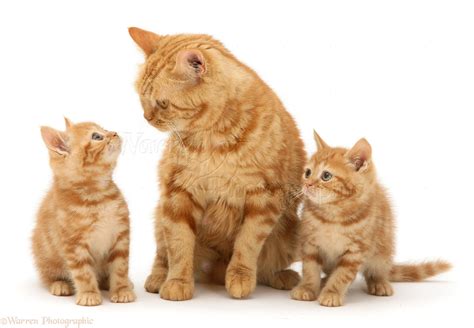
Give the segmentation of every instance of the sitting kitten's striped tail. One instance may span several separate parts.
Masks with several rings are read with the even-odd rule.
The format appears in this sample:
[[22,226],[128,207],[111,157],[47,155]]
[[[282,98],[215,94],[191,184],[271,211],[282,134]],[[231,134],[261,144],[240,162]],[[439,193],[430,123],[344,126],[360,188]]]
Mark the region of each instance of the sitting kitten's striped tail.
[[395,282],[416,282],[421,281],[436,275],[447,271],[451,269],[452,265],[448,262],[439,260],[441,261],[427,262],[416,264],[394,264],[391,270],[390,275],[390,281]]

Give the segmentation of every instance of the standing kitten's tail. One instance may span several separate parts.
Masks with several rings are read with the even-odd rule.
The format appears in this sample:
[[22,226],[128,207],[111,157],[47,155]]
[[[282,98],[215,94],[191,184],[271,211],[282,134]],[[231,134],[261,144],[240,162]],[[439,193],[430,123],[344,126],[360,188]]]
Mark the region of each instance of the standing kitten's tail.
[[416,282],[424,280],[428,278],[447,271],[451,269],[452,265],[448,262],[439,260],[441,261],[427,262],[416,264],[394,264],[391,270],[390,275],[390,281],[395,282]]

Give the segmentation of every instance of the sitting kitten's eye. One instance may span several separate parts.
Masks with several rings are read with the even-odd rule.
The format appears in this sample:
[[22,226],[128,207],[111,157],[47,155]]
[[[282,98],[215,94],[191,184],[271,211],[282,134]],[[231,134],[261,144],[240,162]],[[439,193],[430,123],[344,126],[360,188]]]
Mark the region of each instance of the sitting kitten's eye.
[[328,171],[324,171],[321,175],[321,179],[324,181],[328,181],[332,179],[333,175],[329,172]]
[[312,172],[311,169],[310,170],[309,168],[305,170],[305,177],[306,179],[310,177]]
[[95,131],[92,135],[92,140],[94,140],[98,141],[103,140],[104,137],[100,134],[96,132]]

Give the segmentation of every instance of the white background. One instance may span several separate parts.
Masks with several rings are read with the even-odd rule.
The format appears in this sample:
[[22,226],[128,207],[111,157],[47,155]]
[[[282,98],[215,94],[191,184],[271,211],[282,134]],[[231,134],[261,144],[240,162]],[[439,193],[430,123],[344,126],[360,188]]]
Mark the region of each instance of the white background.
[[[463,327],[473,323],[469,315],[472,289],[473,192],[474,176],[473,172],[474,48],[474,13],[472,1],[241,1],[109,1],[43,1],[2,1],[0,5],[0,95],[1,184],[0,253],[0,326],[7,316],[25,319],[90,317],[94,324],[86,327],[174,326],[189,324],[212,326],[272,325],[351,326],[451,325],[461,319]],[[308,150],[315,150],[310,131],[315,127],[329,144],[349,146],[364,135],[372,144],[381,180],[389,188],[398,218],[398,260],[450,259],[456,267],[453,271],[425,283],[397,284],[392,298],[378,298],[364,294],[362,281],[358,281],[350,291],[345,308],[325,309],[314,303],[290,301],[288,293],[260,286],[250,300],[232,301],[221,286],[199,286],[192,301],[177,303],[161,300],[158,295],[145,293],[142,286],[150,270],[154,252],[153,212],[157,199],[156,167],[166,135],[155,130],[145,122],[133,84],[142,55],[128,35],[127,26],[137,26],[161,33],[209,33],[222,41],[239,58],[258,72],[278,94],[299,125]],[[63,114],[75,121],[92,120],[120,133],[126,142],[115,176],[129,203],[132,225],[131,274],[138,296],[137,303],[122,305],[111,304],[107,299],[101,307],[85,308],[74,305],[74,297],[60,298],[51,296],[40,285],[32,263],[29,241],[36,211],[51,179],[46,150],[40,137],[39,125],[63,128]]]

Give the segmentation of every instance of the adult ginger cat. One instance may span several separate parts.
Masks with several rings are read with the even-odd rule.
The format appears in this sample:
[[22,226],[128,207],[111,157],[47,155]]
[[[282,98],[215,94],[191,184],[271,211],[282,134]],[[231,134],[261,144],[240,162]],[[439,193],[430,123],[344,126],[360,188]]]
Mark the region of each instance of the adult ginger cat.
[[129,235],[129,214],[127,205],[120,191],[111,178],[121,147],[121,141],[117,133],[107,131],[93,123],[85,123],[73,124],[66,119],[67,130],[63,132],[47,127],[41,127],[42,137],[49,151],[50,163],[54,177],[53,183],[40,208],[32,240],[34,257],[41,279],[54,296],[67,296],[76,293],[76,304],[87,306],[99,305],[102,301],[99,288],[109,289],[111,302],[121,303],[135,301],[133,286],[128,277]]
[[[419,281],[448,270],[451,264],[441,261],[410,265],[393,264],[394,246],[394,219],[386,193],[377,181],[375,169],[371,157],[371,145],[364,139],[359,140],[352,149],[331,148],[314,132],[318,150],[311,158],[305,170],[303,192],[305,196],[303,219],[300,227],[303,258],[303,277],[300,283],[291,293],[292,299],[310,301],[317,299],[322,306],[334,307],[343,305],[345,293],[359,271],[363,271],[370,295],[390,296],[394,293],[389,281]],[[325,284],[321,291],[321,271],[325,272],[327,276]]]
[[228,292],[233,298],[245,298],[251,294],[257,282],[281,289],[292,289],[297,283],[300,275],[286,268],[294,261],[297,244],[297,198],[293,199],[294,190],[300,186],[305,160],[305,152],[295,123],[272,90],[249,68],[237,60],[221,43],[206,35],[170,35],[162,36],[136,28],[129,28],[131,37],[145,53],[146,60],[135,83],[147,121],[159,130],[171,132],[159,167],[160,199],[156,212],[156,233],[157,250],[152,272],[145,285],[147,291],[159,294],[165,300],[186,300],[192,298],[194,290],[194,273],[203,271],[225,285]]

